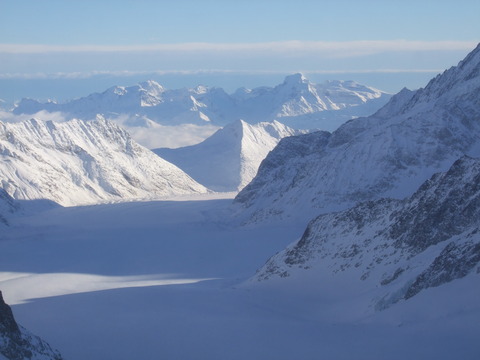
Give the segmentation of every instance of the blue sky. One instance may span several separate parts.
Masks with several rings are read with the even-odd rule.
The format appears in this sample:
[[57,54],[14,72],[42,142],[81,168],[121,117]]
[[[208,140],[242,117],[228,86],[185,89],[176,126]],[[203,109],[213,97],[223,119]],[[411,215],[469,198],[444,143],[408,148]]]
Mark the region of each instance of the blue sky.
[[424,86],[429,79],[450,66],[455,65],[476,45],[480,38],[478,19],[480,0],[348,1],[295,1],[249,0],[197,1],[183,0],[169,1],[135,0],[60,1],[0,0],[0,97],[9,101],[26,96],[63,99],[87,94],[117,84],[128,85],[147,79],[154,79],[171,88],[201,84],[224,87],[230,91],[242,86],[276,85],[286,74],[302,71],[311,81],[320,82],[327,79],[351,79],[395,93],[405,86],[412,88]]

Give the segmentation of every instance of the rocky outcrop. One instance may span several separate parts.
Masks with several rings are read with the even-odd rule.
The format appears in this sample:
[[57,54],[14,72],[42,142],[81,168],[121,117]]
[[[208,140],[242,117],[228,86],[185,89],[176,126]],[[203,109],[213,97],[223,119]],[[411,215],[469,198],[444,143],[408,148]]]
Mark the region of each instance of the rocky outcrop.
[[[349,287],[356,282],[361,284],[365,291],[372,293],[372,301],[377,309],[382,309],[402,300],[408,300],[426,289],[439,286],[474,273],[480,262],[480,159],[465,156],[455,162],[447,172],[436,174],[428,180],[410,197],[403,200],[383,199],[361,203],[346,211],[322,215],[311,221],[300,240],[273,257],[255,274],[254,281],[264,281],[274,278],[294,277],[298,281],[311,273],[318,275],[318,282],[309,286],[322,286],[322,279],[331,275],[333,283],[336,278],[341,285],[343,274],[349,278]],[[328,286],[323,284],[323,291],[329,292]]]
[[14,318],[11,308],[4,301],[0,290],[0,354],[10,360],[62,360],[62,357],[58,351],[52,349],[50,345],[38,337],[30,333],[25,329],[17,324]]

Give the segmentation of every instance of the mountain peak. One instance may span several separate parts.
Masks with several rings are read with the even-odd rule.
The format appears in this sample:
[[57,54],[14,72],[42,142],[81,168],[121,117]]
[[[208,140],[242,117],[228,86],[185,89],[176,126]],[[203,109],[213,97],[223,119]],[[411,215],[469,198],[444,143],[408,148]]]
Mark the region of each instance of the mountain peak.
[[[128,133],[113,123],[98,117],[95,121],[72,120],[60,123],[41,121],[34,119],[20,123],[5,123],[0,126],[0,147],[4,149],[2,155],[5,160],[1,164],[3,187],[8,194],[16,199],[50,199],[62,205],[75,205],[116,199],[139,198],[170,195],[200,193],[206,192],[205,188],[194,181],[181,170],[134,142]],[[9,211],[8,198],[0,193],[0,215]],[[29,168],[28,172],[14,171],[23,168]],[[59,182],[63,186],[55,186]]]
[[161,93],[165,91],[165,88],[155,81],[153,80],[146,80],[148,81],[141,82],[138,84],[140,88],[144,89],[145,90],[150,93],[154,93],[156,94]]
[[302,74],[300,73],[296,73],[285,77],[284,84],[291,84],[291,85],[308,83],[308,79]]

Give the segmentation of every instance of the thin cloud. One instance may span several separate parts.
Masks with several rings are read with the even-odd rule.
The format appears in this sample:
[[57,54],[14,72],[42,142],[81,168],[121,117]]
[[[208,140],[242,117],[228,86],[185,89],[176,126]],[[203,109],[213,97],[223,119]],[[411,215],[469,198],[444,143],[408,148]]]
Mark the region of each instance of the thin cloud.
[[423,41],[389,40],[387,41],[356,41],[336,42],[314,41],[292,41],[245,43],[210,43],[204,42],[168,44],[122,45],[56,45],[28,44],[0,44],[0,54],[34,54],[57,53],[116,53],[120,52],[139,53],[149,52],[170,53],[214,53],[237,52],[289,54],[299,54],[316,53],[332,57],[349,57],[370,55],[383,52],[441,51],[449,51],[468,50],[476,47],[476,42],[472,41]]
[[169,70],[147,71],[101,71],[69,72],[43,73],[38,72],[34,73],[8,73],[0,74],[0,80],[12,80],[16,79],[29,80],[45,80],[66,79],[70,80],[87,79],[101,76],[118,77],[149,76],[176,75],[180,76],[217,74],[248,75],[281,75],[300,72],[306,74],[369,74],[382,73],[386,74],[411,73],[440,73],[445,69],[371,69],[349,70],[309,70],[287,69],[283,71],[259,70],[236,70],[214,69],[205,69],[203,70]]

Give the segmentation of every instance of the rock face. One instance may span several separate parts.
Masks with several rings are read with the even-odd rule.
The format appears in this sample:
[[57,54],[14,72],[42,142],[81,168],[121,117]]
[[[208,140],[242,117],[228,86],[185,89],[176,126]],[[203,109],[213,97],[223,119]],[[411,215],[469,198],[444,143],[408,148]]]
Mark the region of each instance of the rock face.
[[9,360],[22,360],[26,359],[33,360],[61,360],[62,357],[58,351],[54,350],[44,341],[38,337],[30,333],[25,329],[17,324],[15,320],[11,309],[4,301],[0,290],[0,355]]
[[276,119],[293,127],[305,129],[320,128],[332,130],[351,118],[371,114],[387,102],[390,95],[379,90],[349,81],[332,81],[317,85],[310,82],[300,73],[286,77],[283,83],[275,87],[263,87],[252,89],[243,88],[230,95],[220,88],[210,88],[199,86],[195,88],[170,90],[164,88],[154,81],[147,81],[131,87],[115,86],[100,94],[97,93],[61,104],[53,102],[41,103],[31,99],[23,99],[13,111],[17,114],[34,114],[39,111],[44,110],[52,112],[59,111],[74,117],[85,119],[94,118],[99,112],[109,119],[123,113],[132,116],[144,116],[163,125],[194,124],[214,124],[220,127],[240,119],[252,124]]
[[[384,197],[403,198],[410,195],[427,179],[436,172],[447,170],[454,161],[465,154],[475,156],[480,155],[480,74],[480,45],[460,63],[435,78],[423,89],[413,92],[404,90],[392,98],[386,106],[370,117],[351,120],[329,135],[322,132],[282,140],[261,165],[257,175],[249,185],[242,190],[235,200],[239,216],[259,220],[274,217],[296,217],[304,221],[319,213],[349,208],[358,202]],[[301,148],[299,152],[289,150]]]
[[238,191],[249,183],[256,174],[260,163],[282,138],[300,133],[300,131],[292,129],[276,121],[269,123],[264,122],[251,125],[242,120],[238,120],[224,127],[201,143],[196,145],[174,149],[154,149],[153,152],[182,169],[200,183],[210,189],[217,191]]
[[291,277],[298,282],[307,274],[316,279],[308,286],[318,286],[327,293],[330,286],[362,288],[363,292],[371,294],[371,302],[378,311],[401,300],[407,300],[428,288],[437,287],[470,274],[478,276],[480,259],[480,159],[464,156],[453,164],[447,172],[436,174],[428,180],[410,197],[403,200],[383,199],[361,203],[346,211],[322,215],[311,221],[301,239],[273,257],[256,274],[252,281],[265,281],[270,279]]
[[128,133],[112,123],[100,118],[93,121],[74,120],[62,123],[47,121],[32,120],[21,123],[0,123],[0,162],[1,186],[14,199],[49,199],[63,205],[75,205],[118,200],[207,192],[206,188],[197,183],[182,171],[132,140]]

